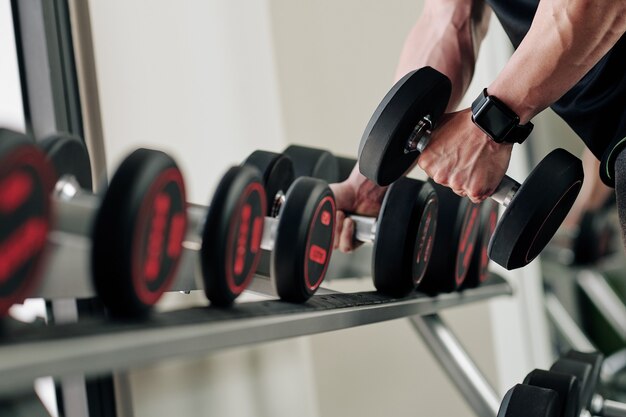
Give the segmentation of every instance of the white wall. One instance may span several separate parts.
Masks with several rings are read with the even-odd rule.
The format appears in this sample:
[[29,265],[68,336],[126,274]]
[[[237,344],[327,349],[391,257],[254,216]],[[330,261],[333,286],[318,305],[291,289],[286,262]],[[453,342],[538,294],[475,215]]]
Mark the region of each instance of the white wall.
[[92,0],[90,4],[107,155],[110,173],[127,152],[139,146],[155,147],[171,153],[183,168],[191,200],[205,205],[219,178],[229,165],[241,162],[251,150],[260,146],[278,150],[283,147],[284,137],[267,6],[266,1],[220,0],[207,1],[191,0],[183,2],[168,0]]

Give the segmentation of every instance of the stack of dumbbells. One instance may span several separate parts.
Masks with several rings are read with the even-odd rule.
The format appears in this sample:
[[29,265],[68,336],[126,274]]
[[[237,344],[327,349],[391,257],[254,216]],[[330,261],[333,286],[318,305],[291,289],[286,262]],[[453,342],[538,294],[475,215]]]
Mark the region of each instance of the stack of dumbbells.
[[[134,151],[118,167],[105,190],[93,194],[88,153],[82,139],[61,134],[36,143],[24,135],[0,129],[0,243],[0,315],[6,315],[10,306],[31,295],[41,275],[60,277],[76,271],[75,264],[88,264],[96,293],[112,316],[144,316],[176,279],[177,271],[200,271],[204,290],[212,305],[228,306],[247,288],[257,270],[262,252],[270,253],[269,272],[279,297],[290,302],[305,302],[317,291],[325,276],[335,240],[336,204],[329,184],[344,179],[357,161],[337,158],[322,150],[290,145],[283,154],[255,151],[241,165],[233,166],[223,176],[208,207],[187,204],[183,178],[174,160],[163,152],[141,149]],[[580,161],[563,150],[556,150],[541,161],[522,185],[506,176],[490,201],[477,205],[430,181],[420,181],[404,177],[430,138],[430,133],[446,106],[451,85],[445,76],[427,67],[409,74],[388,93],[370,120],[359,147],[359,170],[376,184],[388,187],[377,219],[346,212],[356,224],[354,240],[373,243],[371,272],[376,290],[394,297],[403,297],[417,290],[431,295],[477,286],[486,279],[489,258],[509,270],[527,265],[542,251],[570,209],[583,181]],[[498,222],[496,201],[506,207]]]
[[570,351],[555,362],[549,370],[535,369],[526,376],[522,384],[518,384],[509,390],[504,397],[497,417],[572,417],[585,416],[622,417],[626,416],[626,404],[605,399],[597,392],[604,356],[599,353],[586,353],[574,351]]

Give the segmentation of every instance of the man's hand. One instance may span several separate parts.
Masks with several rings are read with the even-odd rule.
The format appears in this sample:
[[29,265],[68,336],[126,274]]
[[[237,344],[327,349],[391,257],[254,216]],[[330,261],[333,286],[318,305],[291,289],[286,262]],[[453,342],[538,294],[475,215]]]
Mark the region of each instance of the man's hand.
[[418,159],[418,165],[436,182],[442,185],[450,187],[455,193],[461,196],[467,196],[475,203],[479,203],[492,194],[500,183],[506,172],[511,156],[512,144],[499,144],[494,142],[471,121],[471,109],[443,115],[433,133],[430,141]]
[[368,216],[377,216],[380,210],[383,198],[387,188],[378,186],[359,173],[358,163],[346,181],[339,183],[331,184],[330,186],[335,196],[337,207],[337,212],[334,248],[346,252],[350,252],[357,246],[353,240],[354,230],[354,223],[350,218],[346,217],[346,213]]

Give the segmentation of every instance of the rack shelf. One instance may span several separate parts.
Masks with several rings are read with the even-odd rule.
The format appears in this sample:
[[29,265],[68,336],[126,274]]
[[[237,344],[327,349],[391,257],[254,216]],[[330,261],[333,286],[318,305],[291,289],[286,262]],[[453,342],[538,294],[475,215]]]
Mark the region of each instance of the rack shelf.
[[343,293],[323,291],[304,304],[294,304],[273,300],[237,303],[232,309],[200,307],[154,314],[147,319],[133,322],[102,319],[91,319],[77,323],[49,326],[30,326],[18,328],[5,328],[0,344],[0,393],[8,393],[27,388],[36,377],[47,376],[58,377],[75,374],[94,374],[111,370],[128,368],[172,357],[196,355],[226,348],[342,329],[410,316],[432,314],[444,309],[513,293],[510,286],[502,277],[493,276],[479,288],[431,297],[418,293],[400,299],[388,297],[375,292]]

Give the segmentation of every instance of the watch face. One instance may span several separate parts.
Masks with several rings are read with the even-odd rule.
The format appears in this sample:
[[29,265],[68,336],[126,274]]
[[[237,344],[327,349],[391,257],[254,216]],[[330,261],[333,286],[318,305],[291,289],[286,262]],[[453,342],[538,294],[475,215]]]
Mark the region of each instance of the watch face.
[[501,142],[509,131],[519,122],[518,117],[504,106],[492,97],[487,97],[481,107],[477,109],[473,116],[474,122],[494,140],[497,142]]

